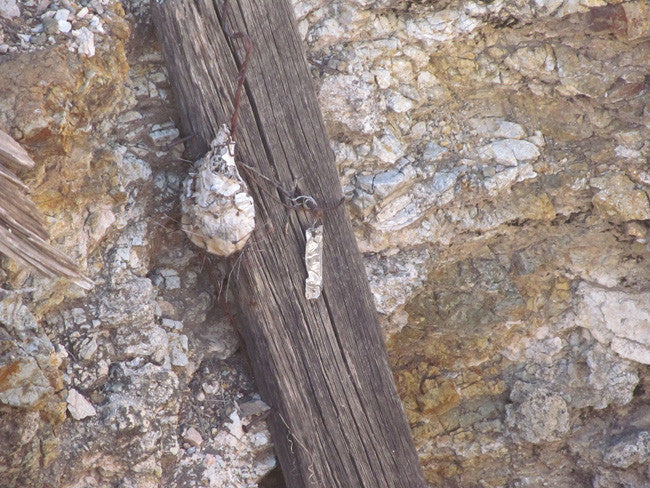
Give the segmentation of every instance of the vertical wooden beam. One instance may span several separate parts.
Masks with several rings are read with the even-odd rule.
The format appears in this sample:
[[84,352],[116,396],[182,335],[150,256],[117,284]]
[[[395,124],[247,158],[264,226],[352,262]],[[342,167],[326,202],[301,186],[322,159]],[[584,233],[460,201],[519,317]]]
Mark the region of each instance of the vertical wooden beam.
[[[310,214],[286,209],[279,186],[288,191],[298,186],[301,194],[310,195],[321,205],[334,205],[343,195],[290,5],[287,0],[240,0],[232,3],[226,22],[232,32],[240,30],[249,34],[256,46],[250,62],[237,137],[237,158],[255,168],[256,173],[241,171],[256,201],[257,227],[250,250],[243,253],[237,281],[230,285],[238,307],[241,328],[262,397],[273,409],[268,423],[287,485],[292,488],[313,486],[331,488],[417,488],[425,486],[405,415],[396,392],[367,279],[344,205],[324,212],[324,290],[320,299],[309,301],[304,298],[305,266],[303,260],[306,230],[314,221]],[[179,105],[185,132],[198,135],[190,144],[194,156],[201,156],[220,125],[229,121],[243,45],[224,34],[218,6],[210,0],[170,0],[152,4],[154,19]]]

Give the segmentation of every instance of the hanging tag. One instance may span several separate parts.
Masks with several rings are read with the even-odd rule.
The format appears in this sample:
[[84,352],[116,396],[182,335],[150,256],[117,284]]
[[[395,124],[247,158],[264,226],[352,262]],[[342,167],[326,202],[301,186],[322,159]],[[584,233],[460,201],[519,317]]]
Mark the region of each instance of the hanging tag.
[[306,234],[305,263],[308,274],[305,283],[305,299],[312,300],[316,299],[320,296],[322,288],[322,265],[323,243],[323,225],[321,224],[307,229]]

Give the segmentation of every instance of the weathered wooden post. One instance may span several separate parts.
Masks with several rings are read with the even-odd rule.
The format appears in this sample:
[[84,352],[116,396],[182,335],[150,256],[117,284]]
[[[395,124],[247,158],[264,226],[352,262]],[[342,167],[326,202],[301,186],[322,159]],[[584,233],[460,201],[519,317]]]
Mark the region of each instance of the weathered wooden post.
[[[343,196],[292,12],[287,0],[240,0],[232,4],[226,21],[231,31],[247,32],[257,46],[250,61],[237,136],[237,157],[255,170],[241,171],[255,200],[257,225],[253,239],[254,251],[244,252],[237,281],[230,284],[240,324],[262,397],[273,408],[268,423],[287,484],[290,488],[313,486],[328,488],[419,488],[425,486],[405,415],[396,392],[367,279],[344,206],[333,205]],[[168,0],[152,4],[155,23],[179,106],[185,133],[197,135],[188,144],[193,157],[203,155],[220,126],[230,119],[243,44],[225,33],[217,4],[211,0]],[[313,224],[313,214],[285,208],[282,189],[293,190],[297,184],[300,194],[312,196],[320,206],[334,206],[321,215],[324,228],[324,286],[321,298],[305,300],[305,230]]]

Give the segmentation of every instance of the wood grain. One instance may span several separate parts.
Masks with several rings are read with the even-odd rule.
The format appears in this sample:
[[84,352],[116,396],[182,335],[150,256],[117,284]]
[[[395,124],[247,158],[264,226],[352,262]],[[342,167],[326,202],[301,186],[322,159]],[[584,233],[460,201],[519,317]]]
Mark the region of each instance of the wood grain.
[[[301,194],[313,196],[320,205],[333,205],[343,196],[292,12],[286,0],[233,1],[226,21],[232,31],[247,31],[256,46],[250,62],[237,136],[237,157],[265,177],[241,169],[256,201],[257,229],[248,250],[244,251],[237,281],[231,284],[243,334],[262,397],[272,408],[269,425],[287,485],[292,488],[312,486],[351,488],[416,488],[425,486],[403,409],[396,392],[366,275],[344,205],[324,212],[324,287],[322,297],[311,302],[304,298],[305,265],[303,261],[306,229],[313,223],[313,215],[285,208],[278,186],[289,192],[297,185]],[[188,147],[194,158],[202,156],[219,126],[230,119],[239,65],[244,44],[225,35],[216,5],[210,0],[171,0],[152,4],[154,20],[170,74],[186,134],[196,134]]]
[[80,273],[76,264],[67,256],[49,244],[43,215],[29,197],[28,188],[14,173],[13,169],[32,168],[35,164],[23,147],[5,132],[0,131],[0,252],[16,261],[29,266],[50,277],[66,277],[84,289],[91,289],[95,284]]

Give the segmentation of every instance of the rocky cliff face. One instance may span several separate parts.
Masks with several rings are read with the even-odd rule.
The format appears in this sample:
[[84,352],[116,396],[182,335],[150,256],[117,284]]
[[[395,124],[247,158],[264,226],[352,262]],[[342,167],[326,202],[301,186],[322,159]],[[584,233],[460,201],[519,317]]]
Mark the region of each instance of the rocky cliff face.
[[[428,480],[436,487],[639,487],[649,485],[650,419],[650,271],[647,232],[650,219],[649,104],[650,10],[646,1],[556,0],[474,2],[470,1],[293,1],[357,235],[384,328],[397,383]],[[88,293],[66,282],[43,278],[5,259],[0,270],[0,485],[10,487],[126,487],[255,486],[275,465],[267,430],[254,420],[265,408],[258,399],[236,334],[218,295],[222,272],[236,279],[236,261],[219,268],[193,247],[180,229],[179,190],[191,163],[183,160],[173,100],[145,2],[0,0],[0,126],[28,149],[38,168],[22,176],[32,189],[32,198],[48,217],[53,243],[80,263],[97,285]]]

